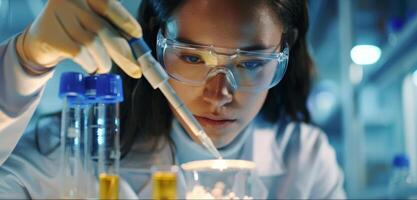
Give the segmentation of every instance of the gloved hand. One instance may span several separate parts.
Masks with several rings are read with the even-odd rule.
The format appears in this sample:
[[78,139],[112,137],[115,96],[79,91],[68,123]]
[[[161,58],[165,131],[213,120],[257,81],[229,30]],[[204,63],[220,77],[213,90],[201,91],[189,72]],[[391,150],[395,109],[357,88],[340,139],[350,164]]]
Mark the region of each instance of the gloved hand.
[[132,37],[142,37],[142,31],[139,24],[117,0],[49,0],[46,6],[42,12],[35,20],[32,25],[25,30],[18,38],[16,44],[17,52],[23,65],[27,66],[31,71],[39,74],[53,67],[61,61],[68,58],[79,64],[84,69],[89,73],[105,73],[109,71],[112,64],[111,59],[126,73],[132,77],[137,78],[141,77],[141,71],[131,52],[128,42],[124,38],[119,31]]

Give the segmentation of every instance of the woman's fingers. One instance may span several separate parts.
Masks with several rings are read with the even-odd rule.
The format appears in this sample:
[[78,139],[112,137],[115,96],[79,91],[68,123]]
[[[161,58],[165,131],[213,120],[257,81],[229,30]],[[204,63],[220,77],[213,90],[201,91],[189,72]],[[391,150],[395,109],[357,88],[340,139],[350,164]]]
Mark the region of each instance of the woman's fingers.
[[26,63],[35,63],[44,66],[52,67],[62,60],[67,58],[72,59],[90,73],[96,72],[101,73],[109,72],[111,68],[112,60],[126,73],[133,78],[140,78],[142,73],[139,66],[134,58],[127,40],[120,34],[124,32],[132,36],[137,37],[141,36],[141,28],[135,19],[124,9],[120,3],[115,0],[50,0],[40,16],[36,19],[25,35],[26,37],[20,40],[26,56]]
[[[78,63],[90,63],[92,66],[83,66],[89,73],[97,71],[99,73],[106,73],[110,71],[111,67],[111,60],[104,48],[100,40],[96,34],[85,29],[81,24],[77,16],[70,12],[62,12],[57,16],[58,20],[65,24],[64,28],[70,38],[77,43],[78,43],[83,47],[77,55],[75,56]],[[90,61],[83,62],[79,59],[87,59],[87,55],[89,58],[88,59],[93,61],[92,65]]]
[[125,73],[134,78],[140,78],[142,73],[139,66],[132,53],[129,45],[125,38],[121,36],[119,32],[115,29],[107,22],[92,14],[84,11],[81,11],[80,21],[82,26],[93,32],[97,33],[107,53],[110,57]]
[[139,24],[134,17],[132,17],[128,11],[121,5],[121,3],[115,0],[87,0],[89,6],[97,13],[102,16],[106,18],[117,28],[123,31],[132,37],[138,38],[142,36],[142,30]]
[[80,52],[76,56],[71,59],[78,64],[89,74],[96,73],[98,70],[97,66],[94,64],[96,64],[89,53],[86,47],[82,47]]
[[90,55],[91,55],[97,59],[101,64],[99,66],[97,70],[97,73],[107,73],[111,70],[112,64],[111,58],[110,57],[106,51],[106,50],[101,40],[97,35],[92,42],[88,46],[87,44],[87,48],[89,51]]
[[98,34],[111,58],[124,72],[133,78],[140,78],[142,74],[140,67],[134,57],[132,53],[129,45],[125,38],[121,37],[112,27],[108,27],[99,32]]

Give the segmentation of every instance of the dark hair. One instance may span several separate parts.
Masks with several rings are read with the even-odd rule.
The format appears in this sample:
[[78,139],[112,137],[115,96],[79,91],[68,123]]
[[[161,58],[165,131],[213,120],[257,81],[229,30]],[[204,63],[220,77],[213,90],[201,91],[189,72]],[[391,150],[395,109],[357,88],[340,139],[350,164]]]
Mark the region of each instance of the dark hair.
[[[308,28],[308,17],[307,4],[306,0],[264,0],[277,15],[285,27],[284,37],[290,45],[290,57],[289,62],[285,76],[279,84],[269,90],[266,100],[259,114],[269,123],[276,123],[283,117],[287,117],[294,121],[310,122],[310,116],[306,106],[306,102],[310,89],[314,67],[310,56],[307,50],[306,35]],[[153,90],[145,79],[133,79],[120,71],[124,81],[125,101],[121,106],[121,137],[122,155],[126,155],[134,141],[139,138],[148,148],[143,148],[149,151],[154,151],[159,138],[166,137],[169,141],[169,133],[171,128],[172,114],[164,97],[158,90]],[[176,9],[181,6],[184,2],[183,0],[143,0],[139,8],[138,15],[138,20],[143,29],[143,37],[155,54],[156,36],[159,28],[166,23]]]

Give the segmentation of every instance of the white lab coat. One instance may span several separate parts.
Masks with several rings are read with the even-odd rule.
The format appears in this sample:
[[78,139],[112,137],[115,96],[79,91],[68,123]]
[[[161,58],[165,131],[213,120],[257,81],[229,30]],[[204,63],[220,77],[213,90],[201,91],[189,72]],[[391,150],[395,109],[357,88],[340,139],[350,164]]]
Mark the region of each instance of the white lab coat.
[[[59,186],[61,181],[58,177],[59,118],[50,118],[40,122],[39,129],[30,130],[26,128],[39,102],[45,84],[52,76],[53,72],[37,77],[30,76],[22,70],[14,46],[14,38],[7,43],[0,46],[0,198],[31,198],[42,199],[59,197]],[[318,129],[308,124],[300,123],[283,122],[279,125],[269,126],[265,124],[260,120],[256,120],[227,148],[220,151],[225,158],[253,160],[257,166],[256,171],[268,193],[268,198],[287,198],[342,199],[346,197],[343,188],[343,175],[336,161],[335,152],[329,144],[326,136]],[[121,177],[120,198],[150,198],[150,166],[157,164],[183,163],[192,160],[209,158],[208,154],[198,145],[192,142],[174,120],[174,127],[171,133],[174,143],[177,147],[176,156],[172,157],[172,151],[165,141],[160,142],[160,150],[153,153],[143,153],[138,150],[139,141],[134,144],[130,152],[121,162]],[[180,181],[179,188],[181,198],[184,194],[182,181]]]

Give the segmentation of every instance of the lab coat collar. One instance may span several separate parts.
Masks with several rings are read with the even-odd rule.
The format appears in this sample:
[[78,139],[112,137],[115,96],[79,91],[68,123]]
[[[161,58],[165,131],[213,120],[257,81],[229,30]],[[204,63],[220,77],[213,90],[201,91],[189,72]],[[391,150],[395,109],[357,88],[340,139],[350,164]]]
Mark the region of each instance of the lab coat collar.
[[256,121],[256,125],[254,133],[251,140],[251,146],[245,147],[250,151],[252,151],[250,160],[253,160],[256,164],[257,168],[256,169],[259,176],[277,176],[285,174],[287,170],[285,161],[284,156],[284,152],[287,145],[288,140],[284,138],[290,137],[293,130],[292,126],[289,126],[288,120],[282,120],[277,124],[272,125],[267,123],[259,117]]

